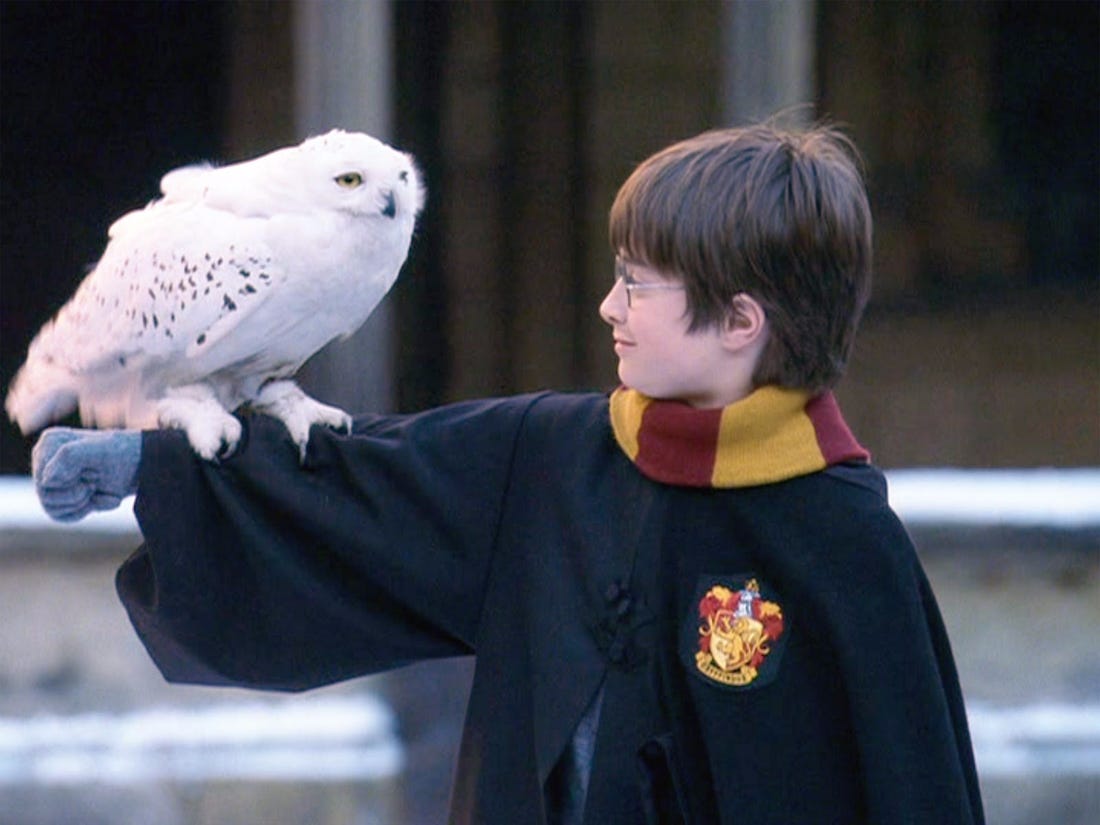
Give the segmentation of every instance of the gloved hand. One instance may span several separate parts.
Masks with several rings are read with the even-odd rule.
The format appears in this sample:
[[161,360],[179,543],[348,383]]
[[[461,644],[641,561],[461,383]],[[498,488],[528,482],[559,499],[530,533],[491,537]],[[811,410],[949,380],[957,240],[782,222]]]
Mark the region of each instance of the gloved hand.
[[95,430],[54,427],[44,431],[32,450],[32,469],[37,494],[46,513],[55,520],[65,522],[77,521],[94,510],[109,510],[117,507],[122,499],[136,491],[142,443],[141,432],[134,430]]

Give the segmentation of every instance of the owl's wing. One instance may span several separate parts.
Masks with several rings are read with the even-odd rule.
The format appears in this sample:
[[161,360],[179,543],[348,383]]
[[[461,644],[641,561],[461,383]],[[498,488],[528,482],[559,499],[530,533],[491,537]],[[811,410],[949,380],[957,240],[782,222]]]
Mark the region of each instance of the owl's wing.
[[[77,374],[130,369],[139,363],[160,362],[166,370],[178,369],[215,336],[223,335],[264,303],[285,274],[276,266],[264,237],[264,220],[240,217],[204,206],[160,202],[125,216],[111,227],[111,240],[100,261],[51,324],[46,326],[32,345],[32,355],[43,356]],[[241,342],[241,347],[263,347],[263,341]]]

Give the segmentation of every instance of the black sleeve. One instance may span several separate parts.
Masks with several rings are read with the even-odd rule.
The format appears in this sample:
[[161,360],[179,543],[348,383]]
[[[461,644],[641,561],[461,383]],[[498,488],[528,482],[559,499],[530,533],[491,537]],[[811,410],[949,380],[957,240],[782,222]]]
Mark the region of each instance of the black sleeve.
[[197,459],[179,431],[145,432],[135,511],[146,543],[118,570],[117,589],[133,624],[153,659],[170,681],[294,690],[305,689],[422,659],[470,653],[475,646],[483,596],[515,444],[530,398],[457,404],[412,416],[371,416],[358,420],[350,437],[315,426],[304,465],[279,422],[266,417],[245,418],[242,442],[234,456],[217,464]]

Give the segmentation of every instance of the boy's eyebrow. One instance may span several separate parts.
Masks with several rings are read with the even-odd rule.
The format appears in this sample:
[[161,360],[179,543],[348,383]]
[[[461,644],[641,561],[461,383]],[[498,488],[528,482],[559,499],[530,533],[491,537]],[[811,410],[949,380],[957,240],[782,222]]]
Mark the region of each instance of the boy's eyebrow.
[[636,268],[647,268],[657,272],[650,266],[640,261],[635,260],[620,253],[616,255],[616,274],[628,282],[637,281],[633,271]]
[[643,267],[646,265],[620,256],[616,256],[616,277],[622,279],[624,283],[632,285],[646,282],[638,278],[635,273],[636,267]]

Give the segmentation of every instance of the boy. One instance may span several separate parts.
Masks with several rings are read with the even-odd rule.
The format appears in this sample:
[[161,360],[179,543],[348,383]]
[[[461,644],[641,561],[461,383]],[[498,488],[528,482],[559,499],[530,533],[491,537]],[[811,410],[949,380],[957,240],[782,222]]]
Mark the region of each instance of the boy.
[[[849,431],[830,392],[845,364],[870,285],[872,219],[852,146],[829,128],[789,133],[768,125],[702,134],[648,158],[624,184],[610,212],[617,276],[599,311],[612,330],[622,386],[611,395],[550,393],[457,404],[409,416],[363,416],[349,436],[314,427],[304,466],[277,421],[248,417],[239,451],[218,465],[198,460],[180,432],[47,434],[35,452],[43,502],[72,516],[137,486],[136,510],[146,542],[119,570],[118,588],[135,628],[168,680],[297,691],[430,657],[476,654],[477,660],[452,802],[453,823],[974,823],[983,818],[962,700],[943,625],[908,537],[887,504],[883,479]],[[106,479],[84,491],[70,480],[74,469]]]

